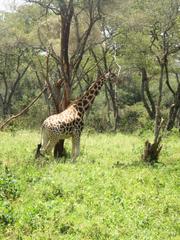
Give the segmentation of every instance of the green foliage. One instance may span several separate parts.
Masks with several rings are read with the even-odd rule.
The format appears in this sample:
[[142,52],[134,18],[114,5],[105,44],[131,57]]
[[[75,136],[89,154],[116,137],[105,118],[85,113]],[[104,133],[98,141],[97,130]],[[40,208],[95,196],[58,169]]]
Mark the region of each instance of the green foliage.
[[[41,125],[44,120],[48,115],[48,111],[47,107],[44,103],[43,99],[41,100],[40,100],[32,107],[28,113],[23,116],[19,118],[11,124],[10,128],[14,127],[16,129],[40,129]],[[41,109],[41,111],[38,110]]]
[[[155,103],[157,99],[160,69],[157,60],[158,55],[160,59],[163,55],[163,32],[167,30],[167,45],[170,52],[175,53],[174,51],[179,45],[179,12],[177,7],[180,2],[175,0],[145,1],[138,0],[134,1],[110,0],[112,1],[103,0],[101,5],[103,12],[102,22],[98,21],[92,28],[77,75],[73,76],[72,87],[73,90],[72,95],[74,99],[81,95],[86,87],[96,75],[98,66],[104,72],[110,65],[114,72],[117,72],[117,62],[121,69],[118,83],[112,87],[116,92],[116,103],[122,116],[119,125],[123,130],[128,129],[128,123],[132,124],[130,130],[141,128],[148,125],[149,129],[149,120],[144,117],[139,121],[142,110],[135,105],[141,101],[141,77],[140,72],[143,67],[146,69],[149,81],[151,95]],[[46,61],[45,52],[47,47],[52,46],[52,55],[49,60],[49,79],[53,89],[57,80],[60,76],[59,71],[60,66],[57,60],[60,52],[61,32],[61,20],[53,11],[49,11],[38,4],[32,4],[19,7],[17,11],[6,13],[4,20],[0,20],[0,31],[2,36],[0,46],[0,115],[7,115],[17,113],[25,107],[37,94],[43,86],[46,74]],[[111,101],[111,97],[112,93],[103,93],[96,101],[90,113],[86,123],[89,127],[101,132],[112,129],[114,125],[114,118],[113,105]],[[84,1],[74,1],[74,11],[76,15],[72,20],[71,31],[69,43],[69,57],[72,66],[76,55],[71,59],[74,53],[75,49],[80,49],[79,41],[86,31],[89,19],[87,12],[90,2]],[[47,107],[47,102],[53,105],[52,99],[48,101],[49,91],[44,102],[43,96],[25,117],[18,120],[10,126],[11,129],[39,127],[42,121],[49,115]],[[172,54],[168,58],[170,83],[174,91],[177,87],[177,83],[173,74],[178,72],[179,67],[176,61],[178,58],[178,54]],[[170,105],[173,101],[173,95],[165,85],[166,85],[164,80],[162,106],[163,110],[166,114]],[[16,78],[30,60],[32,60],[31,65],[23,78],[15,85]],[[99,63],[96,63],[89,48],[93,50]],[[13,95],[8,102],[8,96],[13,88],[15,86]],[[19,69],[17,69],[18,57],[19,53],[21,56]],[[91,1],[93,5],[92,9],[96,9],[97,1]],[[52,1],[55,7],[59,8],[58,1]],[[35,72],[38,72],[38,80]],[[50,1],[43,1],[44,4]],[[58,95],[63,95],[63,91]],[[5,79],[3,76],[5,71]],[[105,42],[103,37],[106,37]]]
[[120,124],[120,129],[126,132],[143,131],[148,130],[152,130],[153,126],[153,121],[150,120],[148,116],[146,110],[145,112],[144,106],[140,103],[138,103],[130,106],[126,106],[122,111],[121,119]]
[[11,205],[9,202],[0,200],[0,229],[1,227],[3,228],[13,224],[15,220],[12,206]]
[[6,167],[4,172],[1,172],[0,179],[0,199],[3,200],[4,198],[9,199],[15,200],[15,199],[19,197],[20,193],[20,191],[17,179],[16,178],[7,167]]
[[[180,146],[179,133],[175,132],[170,136],[165,137],[160,163],[153,167],[145,165],[139,160],[147,135],[144,131],[144,136],[118,134],[83,134],[81,141],[81,153],[75,165],[70,163],[70,158],[65,159],[65,163],[55,160],[51,157],[34,160],[34,150],[39,138],[39,133],[27,131],[21,131],[13,133],[1,133],[0,161],[10,169],[7,173],[3,170],[2,174],[12,189],[21,189],[20,194],[13,199],[14,190],[10,190],[10,198],[4,198],[0,208],[0,238],[4,240],[31,239],[65,239],[70,240],[79,239],[120,239],[124,240],[137,239],[159,240],[164,239],[178,239],[180,234],[178,219],[180,210],[178,180],[180,171],[179,160],[179,150]],[[67,150],[71,150],[71,142],[67,141]],[[18,184],[11,185],[12,179],[18,180]]]
[[15,220],[14,212],[12,204],[12,201],[16,200],[20,195],[20,188],[17,179],[8,168],[9,167],[5,167],[5,170],[1,169],[0,176],[0,227],[4,227],[3,228],[8,226],[14,224]]

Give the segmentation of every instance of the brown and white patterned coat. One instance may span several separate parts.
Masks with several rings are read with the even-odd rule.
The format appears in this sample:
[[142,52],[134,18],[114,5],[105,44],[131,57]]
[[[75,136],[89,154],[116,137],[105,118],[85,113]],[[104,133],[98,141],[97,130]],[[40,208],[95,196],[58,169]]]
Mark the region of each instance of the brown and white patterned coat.
[[42,137],[40,147],[41,147],[40,152],[42,154],[46,153],[50,153],[57,142],[61,139],[72,138],[72,156],[73,162],[79,154],[80,150],[80,139],[81,133],[83,129],[84,124],[83,119],[85,113],[89,108],[92,104],[95,98],[98,94],[106,79],[114,78],[114,74],[110,73],[106,73],[98,78],[89,88],[84,94],[83,96],[76,100],[62,112],[58,114],[51,115],[43,122],[42,127]]

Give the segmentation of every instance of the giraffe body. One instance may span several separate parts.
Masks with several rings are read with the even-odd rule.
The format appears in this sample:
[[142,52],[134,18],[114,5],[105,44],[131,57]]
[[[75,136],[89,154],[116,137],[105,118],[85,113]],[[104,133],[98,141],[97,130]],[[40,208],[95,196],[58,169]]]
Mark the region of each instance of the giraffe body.
[[62,136],[63,137],[59,139],[67,138],[71,136],[77,132],[81,132],[82,131],[83,123],[82,119],[73,103],[72,105],[62,112],[58,114],[55,114],[50,116],[43,122],[42,127],[43,128],[48,129],[48,131],[52,132],[55,136],[60,137]]
[[77,110],[77,106],[74,104],[72,104],[65,110],[59,114],[55,114],[50,116],[43,122],[42,127],[42,137],[41,144],[42,146],[41,153],[49,153],[51,152],[53,148],[60,139],[63,139],[72,138],[72,153],[73,161],[79,155],[80,141],[80,136],[83,129],[83,124],[84,126],[83,119],[80,114]]
[[79,154],[80,148],[80,139],[81,133],[83,129],[84,124],[83,120],[84,114],[87,110],[92,104],[96,96],[99,92],[105,80],[110,77],[109,73],[102,76],[93,83],[90,87],[84,94],[83,96],[76,100],[68,107],[63,112],[49,116],[42,124],[42,133],[41,146],[40,153],[50,153],[57,142],[61,139],[72,138],[72,159],[75,160]]

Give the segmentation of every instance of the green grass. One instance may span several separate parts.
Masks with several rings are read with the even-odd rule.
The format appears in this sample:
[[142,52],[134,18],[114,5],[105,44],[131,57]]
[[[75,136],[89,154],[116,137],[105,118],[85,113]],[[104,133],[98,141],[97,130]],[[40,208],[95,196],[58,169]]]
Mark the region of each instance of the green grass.
[[[70,157],[59,162],[50,157],[34,161],[34,151],[40,137],[38,132],[21,131],[12,133],[0,133],[0,239],[19,240],[29,239],[38,240],[50,239],[55,240],[64,239],[71,240],[109,239],[114,240],[118,239],[159,240],[180,239],[180,169],[180,138],[176,133],[164,139],[164,145],[159,164],[153,167],[144,165],[140,160],[145,137],[119,134],[95,134],[89,135],[84,133],[81,140],[81,154],[75,164],[70,163]],[[70,152],[71,142],[67,141],[67,148]]]

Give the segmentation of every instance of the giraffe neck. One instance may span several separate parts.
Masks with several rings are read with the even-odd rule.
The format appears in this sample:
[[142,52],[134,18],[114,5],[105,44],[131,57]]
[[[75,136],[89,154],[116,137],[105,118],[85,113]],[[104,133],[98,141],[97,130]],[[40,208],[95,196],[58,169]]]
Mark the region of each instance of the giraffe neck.
[[79,111],[83,114],[88,110],[93,103],[95,98],[98,94],[100,92],[101,88],[103,85],[105,81],[105,77],[103,76],[102,76],[96,80],[83,95],[78,101],[77,103]]

